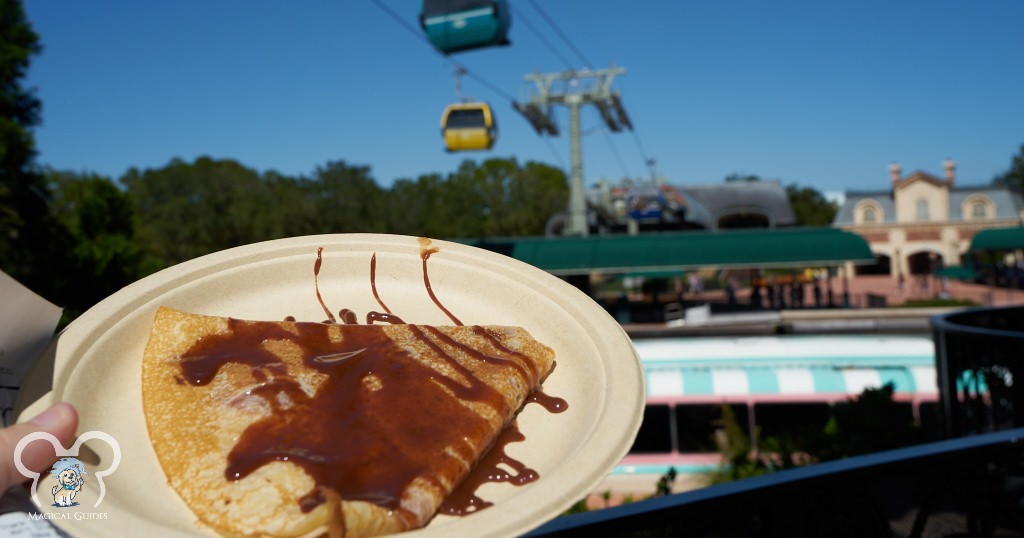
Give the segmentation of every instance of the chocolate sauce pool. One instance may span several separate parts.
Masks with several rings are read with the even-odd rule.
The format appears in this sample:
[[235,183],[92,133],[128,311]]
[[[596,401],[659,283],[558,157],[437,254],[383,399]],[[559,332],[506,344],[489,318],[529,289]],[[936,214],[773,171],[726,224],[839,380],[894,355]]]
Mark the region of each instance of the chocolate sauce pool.
[[[325,502],[333,491],[343,499],[366,501],[394,511],[410,522],[412,516],[399,507],[400,496],[414,478],[423,476],[424,469],[441,469],[440,476],[457,476],[464,460],[474,460],[463,439],[486,437],[491,429],[485,420],[458,400],[477,402],[504,414],[510,412],[502,395],[476,377],[437,344],[441,341],[471,359],[509,366],[533,381],[539,375],[528,361],[488,355],[458,342],[429,326],[408,326],[415,338],[431,347],[469,383],[459,383],[415,361],[385,334],[385,327],[374,322],[404,324],[381,300],[376,290],[376,255],[371,258],[371,289],[383,312],[368,312],[365,325],[357,325],[357,314],[345,308],[338,313],[342,323],[352,324],[341,343],[329,335],[338,320],[323,301],[317,281],[322,262],[322,249],[318,249],[314,270],[315,295],[329,318],[323,323],[295,322],[293,333],[273,323],[230,320],[230,332],[204,338],[181,356],[182,381],[195,385],[209,384],[222,366],[230,362],[249,366],[258,384],[250,393],[271,405],[272,413],[247,428],[229,454],[225,477],[237,481],[272,461],[289,461],[303,468],[314,479],[315,487],[299,500],[304,513]],[[490,450],[458,488],[443,503],[438,513],[462,516],[492,505],[475,494],[478,487],[486,482],[507,482],[518,486],[538,479],[538,473],[505,453],[507,444],[525,440],[514,421],[494,442]],[[268,341],[286,342],[297,351],[304,365],[325,375],[325,381],[310,395],[288,373],[283,362],[263,346]],[[426,260],[438,250],[421,239],[421,254],[424,285],[433,302],[457,325],[463,325],[436,297],[430,284]],[[568,403],[537,390],[527,400],[553,413],[564,411]],[[471,330],[507,354],[516,355],[483,327],[475,326]],[[463,451],[454,458],[445,452],[454,449]],[[442,484],[431,484],[443,492]],[[457,396],[451,399],[445,388]]]

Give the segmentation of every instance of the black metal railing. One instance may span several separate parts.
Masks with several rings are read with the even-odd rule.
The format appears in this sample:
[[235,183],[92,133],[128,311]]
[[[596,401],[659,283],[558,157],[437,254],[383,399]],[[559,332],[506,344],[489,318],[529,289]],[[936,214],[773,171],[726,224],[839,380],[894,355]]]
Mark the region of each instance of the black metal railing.
[[1024,307],[1015,307],[971,309],[932,317],[930,321],[933,331],[936,350],[936,367],[942,404],[941,419],[947,437],[956,437],[1024,426]]
[[931,317],[929,321],[935,341],[942,425],[946,440],[813,465],[586,513],[557,518],[528,534],[532,537],[622,536],[651,538],[683,536],[820,537],[1024,536],[1024,306],[965,310]]
[[666,537],[908,537],[937,536],[1024,536],[1024,428],[1021,428],[919,445],[803,467],[625,505],[558,518],[526,535],[535,538],[611,536],[655,538]]

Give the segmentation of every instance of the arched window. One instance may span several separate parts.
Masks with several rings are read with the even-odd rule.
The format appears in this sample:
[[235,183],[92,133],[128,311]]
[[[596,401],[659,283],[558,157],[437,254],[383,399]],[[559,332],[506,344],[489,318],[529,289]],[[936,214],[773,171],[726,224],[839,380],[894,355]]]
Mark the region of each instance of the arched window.
[[929,206],[927,200],[923,198],[917,200],[916,205],[916,220],[921,221],[926,221],[930,219],[929,212]]
[[979,200],[974,202],[971,206],[971,219],[983,219],[988,217],[987,210],[987,206],[984,202]]
[[994,218],[996,214],[996,205],[989,197],[983,194],[977,193],[969,196],[962,202],[960,209],[963,219],[970,220],[982,220]]
[[854,218],[856,223],[863,224],[876,224],[884,221],[884,210],[876,200],[868,199],[859,202],[854,208]]

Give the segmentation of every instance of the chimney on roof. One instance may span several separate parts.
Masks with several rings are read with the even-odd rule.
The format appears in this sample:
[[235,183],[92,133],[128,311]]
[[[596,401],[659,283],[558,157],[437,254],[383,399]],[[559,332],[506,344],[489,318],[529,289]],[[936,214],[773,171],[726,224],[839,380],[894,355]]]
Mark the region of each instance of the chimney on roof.
[[945,178],[948,185],[951,188],[955,185],[955,175],[956,165],[955,161],[951,159],[946,159],[948,160],[943,161],[943,165],[945,172]]
[[889,169],[891,177],[892,186],[895,188],[901,179],[901,167],[898,162],[894,162],[889,165]]

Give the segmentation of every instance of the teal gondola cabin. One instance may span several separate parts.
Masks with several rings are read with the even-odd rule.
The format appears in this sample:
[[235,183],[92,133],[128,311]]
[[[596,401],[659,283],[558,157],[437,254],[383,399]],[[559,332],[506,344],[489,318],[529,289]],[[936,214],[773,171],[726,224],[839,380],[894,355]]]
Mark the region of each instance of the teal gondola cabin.
[[420,21],[428,39],[434,46],[445,54],[498,45],[509,45],[507,35],[511,20],[508,3],[504,0],[421,0]]

